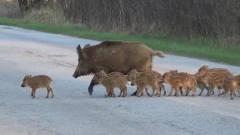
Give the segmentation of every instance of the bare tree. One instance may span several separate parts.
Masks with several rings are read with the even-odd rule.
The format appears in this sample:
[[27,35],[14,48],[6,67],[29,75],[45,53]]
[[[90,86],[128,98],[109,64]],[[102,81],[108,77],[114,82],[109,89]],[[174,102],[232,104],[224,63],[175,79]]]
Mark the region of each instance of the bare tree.
[[135,1],[131,0],[18,0],[21,11],[25,12],[34,7],[40,7],[45,4],[57,7],[64,12],[65,17],[72,23],[79,23],[84,26],[90,28],[108,31],[139,33],[146,33],[150,34],[155,33],[163,33],[176,36],[182,36],[190,38],[194,36],[199,36],[215,38],[220,42],[224,44],[230,43],[235,44],[240,44],[240,0],[139,0]]

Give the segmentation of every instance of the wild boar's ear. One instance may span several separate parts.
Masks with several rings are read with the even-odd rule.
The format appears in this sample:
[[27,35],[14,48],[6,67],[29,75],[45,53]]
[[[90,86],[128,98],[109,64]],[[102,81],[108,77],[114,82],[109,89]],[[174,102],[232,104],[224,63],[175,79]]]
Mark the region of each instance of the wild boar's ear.
[[80,57],[82,52],[81,46],[79,44],[76,49],[77,51],[78,56]]

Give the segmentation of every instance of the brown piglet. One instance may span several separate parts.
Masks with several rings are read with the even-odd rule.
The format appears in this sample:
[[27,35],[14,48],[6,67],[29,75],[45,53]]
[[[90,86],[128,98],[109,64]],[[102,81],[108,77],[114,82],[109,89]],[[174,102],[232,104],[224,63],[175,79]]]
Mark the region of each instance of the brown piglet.
[[237,95],[234,93],[238,92],[238,96],[240,97],[240,75],[236,75],[238,76],[233,76],[235,77],[225,79],[223,86],[224,90],[224,96],[226,96],[226,94],[230,91],[231,100],[233,100],[235,95]]
[[52,80],[49,76],[45,75],[38,75],[36,76],[26,75],[23,80],[22,85],[21,83],[21,87],[27,87],[27,86],[31,88],[32,88],[32,90],[31,94],[32,98],[35,98],[35,93],[38,88],[46,88],[47,90],[47,94],[46,98],[50,97],[49,96],[50,91],[53,99],[54,96],[53,91],[53,90],[50,85],[52,81]]
[[126,87],[128,80],[127,81],[127,76],[122,74],[118,72],[113,72],[108,74],[106,73],[102,70],[101,71],[95,74],[95,77],[99,80],[97,80],[99,84],[102,84],[106,89],[106,95],[104,96],[109,97],[111,97],[109,96],[115,97],[114,90],[114,88],[119,88],[121,92],[120,93],[118,97],[126,97],[127,95],[127,87]]
[[[131,81],[131,85],[136,85],[137,87],[137,91],[136,95],[139,97],[143,95],[143,90],[144,88],[147,95],[152,97],[153,96],[155,95],[160,97],[162,89],[164,92],[164,96],[166,93],[164,85],[162,85],[161,80],[162,82],[161,75],[161,74],[156,71],[136,72],[138,71],[134,69],[135,70],[131,70],[128,74],[128,80]],[[152,88],[153,90],[152,94],[149,94],[148,92],[148,88]]]

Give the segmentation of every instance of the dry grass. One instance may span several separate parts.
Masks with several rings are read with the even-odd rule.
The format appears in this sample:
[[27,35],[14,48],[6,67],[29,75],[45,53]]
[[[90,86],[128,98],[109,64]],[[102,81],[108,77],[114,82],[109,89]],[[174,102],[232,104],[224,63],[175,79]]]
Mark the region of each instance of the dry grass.
[[24,16],[24,20],[31,23],[35,23],[48,24],[66,24],[67,22],[64,16],[63,12],[62,12],[58,10],[53,9],[46,7],[44,8],[38,9],[34,9],[32,10]]
[[202,58],[225,63],[236,65],[240,66],[240,47],[225,48],[220,46],[218,43],[211,40],[202,40],[201,38],[197,38],[190,40],[180,40],[172,38],[168,38],[164,36],[155,36],[137,35],[117,33],[113,33],[97,31],[94,31],[74,25],[53,25],[27,22],[23,20],[15,19],[4,18],[0,18],[0,25],[8,25],[21,27],[31,29],[54,33],[67,35],[79,37],[84,38],[99,40],[117,40],[136,41],[144,43],[152,48],[166,52],[182,55],[194,57]]
[[0,0],[0,17],[18,17],[20,14],[17,0]]

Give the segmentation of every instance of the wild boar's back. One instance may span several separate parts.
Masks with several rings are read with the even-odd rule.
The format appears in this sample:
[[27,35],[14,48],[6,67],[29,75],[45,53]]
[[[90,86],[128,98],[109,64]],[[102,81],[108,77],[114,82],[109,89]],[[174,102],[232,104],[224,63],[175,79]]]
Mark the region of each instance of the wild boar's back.
[[131,70],[132,69],[136,69],[139,71],[146,71],[151,69],[152,62],[153,50],[145,45],[140,43],[131,43],[119,41],[105,41],[97,45],[84,48],[83,48],[82,52],[86,55],[86,62],[90,62],[88,63],[90,70],[88,70],[92,73],[100,72],[99,71],[99,70],[103,70],[106,72],[120,72],[125,74]]

